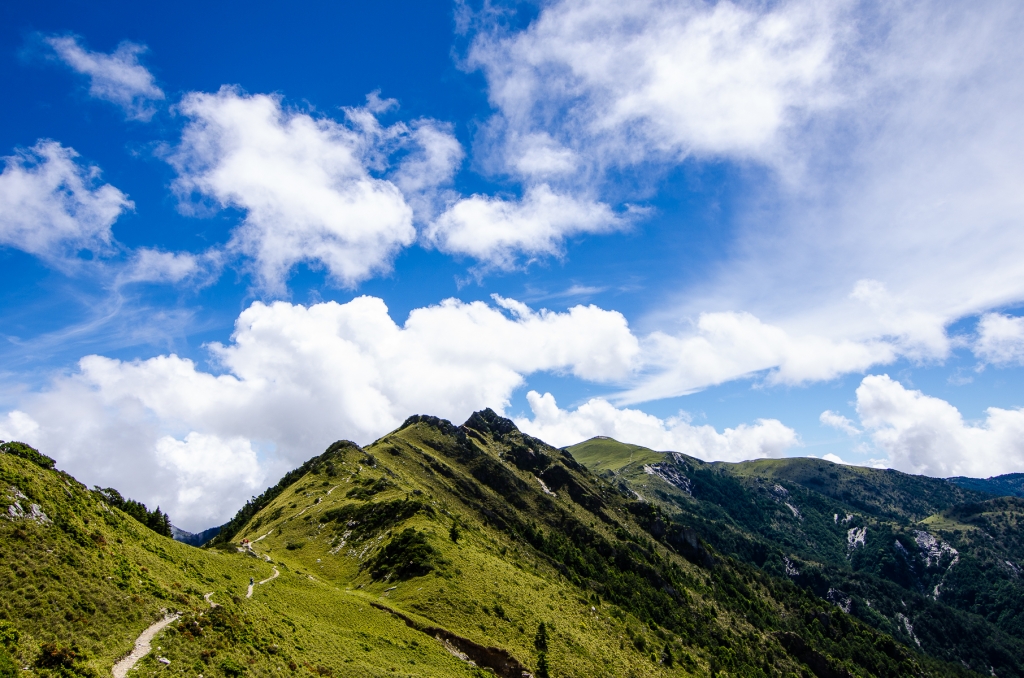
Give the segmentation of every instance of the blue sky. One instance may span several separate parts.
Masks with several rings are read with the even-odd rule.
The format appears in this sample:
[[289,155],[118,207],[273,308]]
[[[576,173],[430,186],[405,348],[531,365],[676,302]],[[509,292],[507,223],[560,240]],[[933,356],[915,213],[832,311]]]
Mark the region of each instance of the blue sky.
[[0,85],[7,94],[0,131],[0,261],[1,265],[0,438],[30,441],[89,484],[109,485],[169,510],[176,525],[197,530],[224,520],[248,497],[339,437],[369,443],[419,411],[459,420],[487,405],[513,418],[526,431],[561,446],[599,434],[719,461],[808,454],[938,476],[1024,472],[1024,237],[1022,231],[1024,159],[1022,10],[1013,2],[984,2],[969,11],[953,3],[785,2],[764,3],[561,0],[541,3],[179,3],[167,10],[115,3],[9,3],[0,9]]

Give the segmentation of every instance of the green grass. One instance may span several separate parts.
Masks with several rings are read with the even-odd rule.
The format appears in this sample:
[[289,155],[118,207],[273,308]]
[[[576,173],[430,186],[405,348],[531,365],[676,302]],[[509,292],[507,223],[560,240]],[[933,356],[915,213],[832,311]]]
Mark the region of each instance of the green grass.
[[572,455],[574,459],[596,473],[608,470],[615,472],[632,463],[657,463],[665,460],[666,454],[662,452],[657,452],[641,446],[621,443],[611,438],[603,437],[595,437],[581,443],[566,448]]

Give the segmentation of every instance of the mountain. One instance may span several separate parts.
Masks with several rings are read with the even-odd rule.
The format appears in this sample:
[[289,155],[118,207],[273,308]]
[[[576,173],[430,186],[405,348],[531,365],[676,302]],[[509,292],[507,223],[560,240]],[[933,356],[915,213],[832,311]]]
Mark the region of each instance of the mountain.
[[1024,473],[1014,473],[982,479],[963,477],[954,477],[947,479],[952,483],[964,488],[999,496],[1007,496],[1024,497]]
[[220,526],[209,528],[198,533],[191,533],[171,525],[170,528],[172,538],[180,542],[194,546],[201,546],[215,537],[220,531]]
[[[518,431],[512,422],[485,409],[461,426],[419,415],[364,449],[345,440],[332,445],[240,510],[207,548],[195,548],[158,534],[73,478],[24,454],[0,453],[0,676],[20,675],[19,666],[47,676],[107,676],[115,662],[152,634],[153,650],[136,663],[133,675],[276,676],[556,676],[931,676],[970,675],[960,663],[945,662],[900,642],[797,584],[700,537],[705,523],[690,523],[622,485],[633,461],[595,475],[570,455]],[[986,512],[947,518],[974,520]],[[999,664],[996,675],[1017,675]]]
[[706,463],[679,453],[653,451],[598,437],[566,449],[575,459],[624,491],[664,512],[672,521],[688,525],[714,549],[775,576],[785,578],[875,628],[928,655],[997,675],[1024,675],[1024,614],[1018,607],[1024,591],[1020,570],[1024,554],[1019,528],[1024,517],[1024,500],[1014,497],[993,497],[966,484],[884,470],[839,465],[819,459],[768,459],[739,463]]

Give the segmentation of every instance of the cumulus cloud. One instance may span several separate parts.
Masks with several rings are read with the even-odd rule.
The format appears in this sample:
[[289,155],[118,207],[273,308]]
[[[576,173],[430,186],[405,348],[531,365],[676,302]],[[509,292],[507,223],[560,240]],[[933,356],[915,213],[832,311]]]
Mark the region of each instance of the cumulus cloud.
[[7,413],[0,422],[0,440],[7,441],[22,441],[35,436],[39,428],[39,424],[23,411],[16,410]]
[[477,36],[468,55],[468,65],[482,69],[488,80],[490,99],[498,109],[510,142],[500,147],[508,167],[526,175],[574,170],[581,155],[589,165],[649,162],[653,155],[674,161],[691,154],[766,159],[777,153],[781,137],[804,120],[808,112],[827,106],[835,95],[829,88],[837,32],[837,5],[801,2],[778,3],[764,8],[729,2],[642,0],[625,4],[606,0],[565,0],[547,5],[527,29],[510,34],[490,30]]
[[640,445],[657,450],[681,452],[708,461],[738,461],[766,457],[781,457],[785,451],[800,443],[796,432],[774,419],[760,419],[753,425],[742,424],[734,428],[726,428],[721,434],[709,425],[695,426],[684,416],[664,420],[636,409],[617,408],[602,398],[593,398],[573,411],[560,409],[552,395],[531,391],[526,395],[533,414],[533,419],[522,418],[515,421],[521,429],[556,446],[566,446],[597,436],[607,436],[623,442]]
[[[290,269],[300,263],[324,267],[335,282],[350,287],[375,274],[387,271],[396,252],[414,241],[413,211],[400,188],[400,184],[422,203],[424,193],[449,179],[462,154],[446,127],[425,120],[413,126],[381,127],[374,115],[389,106],[374,96],[366,108],[346,110],[350,125],[285,109],[279,98],[266,95],[247,95],[227,86],[216,93],[190,93],[178,107],[188,119],[180,144],[168,158],[180,174],[174,185],[181,196],[197,195],[222,208],[232,207],[245,211],[245,219],[233,235],[228,249],[250,257],[259,285],[270,294],[283,294]],[[412,150],[395,170],[394,182],[374,175],[370,170],[386,171],[389,153],[405,146]]]
[[114,103],[122,107],[129,118],[148,121],[156,111],[153,102],[165,99],[164,92],[157,86],[151,73],[139,63],[138,56],[147,50],[146,46],[126,41],[121,43],[112,54],[90,51],[83,48],[75,36],[50,36],[43,39],[54,51],[58,58],[75,71],[90,78],[90,93],[93,97]]
[[30,149],[5,158],[5,168],[0,177],[0,245],[16,248],[41,258],[52,265],[67,267],[77,262],[76,255],[85,249],[97,255],[111,251],[113,239],[111,227],[121,214],[135,207],[128,197],[112,185],[99,183],[100,168],[82,165],[75,150],[54,141],[42,140]]
[[542,184],[528,189],[521,200],[513,200],[477,195],[455,202],[427,230],[425,238],[445,252],[468,255],[493,267],[507,269],[514,267],[520,255],[528,257],[559,254],[564,238],[583,233],[601,233],[623,228],[629,220],[616,213],[606,204],[578,199],[568,195],[555,193],[548,185]]
[[[860,434],[861,432],[850,419],[840,414],[827,409],[818,417],[821,424],[838,430],[852,436]],[[826,459],[834,460],[829,458],[831,455],[826,455]],[[836,462],[840,464],[845,462]]]
[[906,472],[942,477],[962,475],[984,477],[1019,471],[1024,467],[1024,409],[987,408],[985,421],[975,423],[965,422],[961,413],[950,403],[915,390],[909,390],[887,375],[873,375],[864,378],[857,390],[857,409],[863,427],[869,431],[875,444],[889,455],[888,465]]
[[996,313],[987,313],[980,319],[977,330],[978,336],[973,348],[974,354],[984,362],[999,366],[1024,364],[1024,318],[1008,316]]
[[238,317],[231,344],[209,346],[218,374],[205,371],[193,362],[170,354],[130,363],[94,355],[83,358],[74,374],[57,378],[48,390],[28,397],[16,413],[9,414],[0,430],[15,430],[88,482],[113,486],[167,509],[180,526],[197,529],[225,519],[264,482],[344,437],[365,444],[399,425],[411,413],[431,413],[462,422],[473,410],[488,406],[501,411],[528,374],[547,370],[593,381],[624,379],[632,370],[640,348],[621,314],[581,305],[562,313],[535,311],[514,300],[496,298],[494,305],[453,301],[414,310],[402,327],[394,323],[380,298],[361,297],[345,304],[327,303],[306,307],[285,303],[253,304]]

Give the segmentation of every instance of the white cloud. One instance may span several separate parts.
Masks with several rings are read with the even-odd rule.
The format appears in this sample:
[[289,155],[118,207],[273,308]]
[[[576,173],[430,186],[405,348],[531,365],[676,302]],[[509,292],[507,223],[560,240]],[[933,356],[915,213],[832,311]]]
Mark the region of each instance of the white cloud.
[[662,419],[635,409],[618,409],[602,398],[591,399],[573,411],[560,409],[550,392],[543,395],[531,390],[527,396],[534,417],[515,420],[520,429],[557,446],[571,445],[596,436],[607,436],[626,443],[642,445],[656,450],[681,452],[708,461],[738,461],[766,457],[780,457],[785,451],[800,443],[796,432],[774,419],[760,419],[753,425],[742,424],[735,428],[726,428],[721,434],[709,425],[695,426],[685,417]]
[[730,2],[643,0],[627,3],[604,0],[565,0],[547,5],[529,28],[513,34],[485,33],[476,37],[467,63],[485,71],[491,99],[500,112],[509,135],[506,163],[529,177],[536,168],[550,173],[552,163],[530,161],[537,145],[520,141],[549,133],[558,141],[541,146],[555,149],[548,158],[565,158],[554,163],[560,170],[572,169],[571,158],[582,152],[589,164],[645,163],[655,156],[675,161],[690,154],[767,159],[777,153],[782,136],[802,123],[809,112],[827,106],[834,96],[830,81],[840,5],[800,2],[775,3],[768,9]]
[[96,255],[111,251],[113,239],[111,226],[122,213],[135,207],[127,196],[110,184],[99,184],[99,169],[94,166],[85,166],[76,160],[78,153],[54,141],[42,140],[30,149],[6,158],[4,171],[0,176],[0,246],[14,247],[41,258],[51,264],[65,267],[74,265],[78,253],[86,249]]
[[832,453],[830,453],[823,456],[823,459],[837,464],[847,465],[848,463],[838,456]]
[[174,474],[177,494],[174,498],[177,505],[192,506],[201,504],[205,515],[216,521],[216,516],[226,515],[239,508],[236,498],[222,492],[223,487],[231,485],[259,492],[267,479],[249,440],[239,437],[224,440],[217,436],[191,432],[182,441],[169,436],[158,438],[155,445],[155,455],[158,465]]
[[701,313],[741,308],[796,335],[814,334],[835,340],[884,341],[915,362],[944,360],[952,348],[945,328],[957,320],[1024,300],[1024,241],[1019,236],[1024,210],[1024,120],[1017,113],[1024,104],[1024,47],[1018,38],[1024,19],[1019,3],[995,1],[970,8],[923,2],[901,2],[873,15],[860,5],[846,28],[860,38],[843,42],[837,78],[846,85],[847,98],[787,142],[793,153],[806,159],[807,171],[786,187],[769,181],[753,189],[750,210],[741,221],[733,257],[696,290],[687,290],[663,317],[693,317]]
[[[269,305],[255,303],[239,316],[231,344],[209,347],[221,374],[206,373],[193,362],[170,354],[130,363],[94,355],[81,359],[77,373],[56,379],[48,390],[27,397],[18,410],[39,424],[25,440],[58,459],[62,467],[91,483],[114,486],[146,502],[161,505],[181,527],[198,529],[225,519],[257,489],[257,485],[317,453],[339,437],[365,444],[392,429],[412,413],[430,413],[461,422],[474,410],[489,406],[501,411],[528,374],[548,370],[592,381],[623,380],[632,370],[640,348],[621,314],[579,305],[563,313],[536,312],[513,300],[496,298],[496,306],[452,300],[412,311],[403,327],[394,323],[381,299],[363,296],[345,304],[327,303],[306,307],[280,302]],[[198,471],[189,471],[190,460],[208,454]]]
[[135,250],[128,264],[117,276],[117,282],[121,284],[150,282],[176,284],[191,280],[201,285],[210,283],[219,274],[224,254],[215,248],[198,255],[187,252],[170,252],[147,248]]
[[[199,194],[223,208],[234,207],[246,212],[245,220],[234,233],[228,248],[254,259],[253,269],[263,290],[281,295],[291,268],[300,262],[324,267],[336,282],[349,287],[375,274],[388,271],[393,254],[414,241],[413,211],[399,187],[410,192],[410,199],[420,207],[430,202],[430,193],[449,180],[461,157],[461,149],[446,127],[428,120],[382,128],[374,115],[391,105],[373,96],[367,108],[345,110],[351,125],[284,109],[279,98],[266,95],[246,95],[226,86],[216,93],[191,93],[184,98],[178,109],[190,119],[183,132],[181,143],[168,159],[180,173],[174,187],[182,195]],[[387,171],[389,153],[405,149],[409,153],[393,170],[393,181],[375,177],[370,171]]]
[[874,444],[889,454],[889,466],[906,472],[942,477],[961,475],[984,477],[1019,471],[1024,467],[1024,409],[1011,410],[992,407],[987,409],[985,421],[975,424],[965,422],[960,412],[948,402],[904,387],[887,375],[872,375],[864,378],[857,390],[857,409],[863,427],[870,431]]
[[0,440],[7,441],[23,441],[34,436],[39,428],[38,423],[25,413],[18,410],[14,410],[6,414],[3,420],[0,420]]
[[79,43],[77,37],[63,36],[51,36],[44,39],[62,61],[77,72],[90,77],[90,93],[93,97],[115,103],[124,109],[129,118],[148,121],[156,111],[151,102],[165,99],[164,93],[155,83],[152,74],[139,63],[138,56],[148,50],[145,46],[126,41],[121,43],[113,53],[107,54],[86,50]]
[[1008,316],[996,313],[988,313],[981,317],[978,326],[978,337],[973,349],[974,354],[985,362],[998,365],[1024,364],[1024,318]]
[[[793,0],[778,3],[564,0],[545,4],[528,28],[511,32],[487,26],[476,35],[466,64],[484,70],[496,115],[484,129],[475,162],[489,172],[564,196],[580,196],[615,210],[619,200],[646,197],[667,170],[687,156],[700,161],[729,161],[747,170],[733,243],[710,277],[664,301],[641,324],[661,328],[742,311],[787,335],[792,346],[816,337],[808,358],[780,347],[765,329],[755,345],[757,359],[738,355],[721,371],[683,361],[635,392],[638,399],[683,393],[694,387],[766,369],[785,383],[829,378],[904,357],[917,362],[944,361],[952,347],[945,328],[957,320],[1024,301],[1024,241],[1019,236],[1024,204],[1024,120],[1017,114],[1024,106],[1024,12],[1018,2],[999,0],[970,8],[910,0],[882,7],[864,2],[816,3]],[[468,205],[479,212],[457,222],[465,254],[509,262],[519,242],[491,237],[498,198],[474,196]],[[618,171],[626,165],[640,187],[631,197]],[[562,227],[553,221],[544,244],[560,241]],[[691,333],[664,331],[686,343]],[[546,245],[537,255],[558,250]]]
[[691,393],[713,385],[770,369],[766,377],[767,384],[793,384],[832,379],[846,372],[866,369],[872,365],[891,361],[898,355],[892,344],[881,341],[864,341],[836,340],[821,336],[796,334],[763,322],[751,314],[725,312],[701,314],[694,330],[687,334],[672,335],[655,331],[644,340],[645,373],[635,386],[615,397],[618,403],[634,403]]
[[568,195],[555,193],[548,185],[542,184],[528,189],[521,200],[506,200],[501,198],[477,195],[454,202],[428,229],[425,238],[445,252],[468,255],[496,268],[509,269],[514,267],[519,256],[533,257],[559,254],[565,237],[585,233],[603,233],[623,228],[629,223],[628,219],[616,213],[606,204],[578,199]]
[[[840,414],[827,409],[818,417],[821,424],[841,431],[851,436],[860,434],[861,432],[850,419]],[[826,455],[826,459],[830,459],[830,455]],[[845,462],[835,462],[839,464]],[[835,461],[833,458],[829,460]]]

